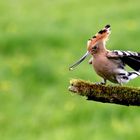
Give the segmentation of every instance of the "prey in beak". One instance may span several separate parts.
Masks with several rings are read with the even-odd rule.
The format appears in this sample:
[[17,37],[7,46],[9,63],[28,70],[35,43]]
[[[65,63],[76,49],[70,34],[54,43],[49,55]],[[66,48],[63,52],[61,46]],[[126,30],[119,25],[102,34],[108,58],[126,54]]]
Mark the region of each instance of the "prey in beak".
[[72,70],[77,66],[90,54],[88,50],[78,61],[71,66],[70,65],[69,70]]

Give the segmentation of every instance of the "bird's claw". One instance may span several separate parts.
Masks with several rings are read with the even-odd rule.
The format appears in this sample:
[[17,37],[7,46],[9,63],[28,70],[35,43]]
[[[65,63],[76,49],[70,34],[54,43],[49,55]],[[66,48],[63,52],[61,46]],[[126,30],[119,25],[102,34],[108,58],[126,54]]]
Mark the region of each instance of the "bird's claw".
[[94,84],[101,85],[105,85],[107,83],[103,82],[97,82]]

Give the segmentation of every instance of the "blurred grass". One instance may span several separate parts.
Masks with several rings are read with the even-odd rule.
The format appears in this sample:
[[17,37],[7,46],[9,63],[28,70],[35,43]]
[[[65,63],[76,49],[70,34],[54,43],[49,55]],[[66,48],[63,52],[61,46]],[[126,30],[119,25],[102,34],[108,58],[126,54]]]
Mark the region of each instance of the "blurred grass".
[[[114,1],[110,0],[102,1],[66,0],[50,0],[34,0],[8,0],[0,2],[0,87],[0,139],[5,140],[57,140],[82,140],[89,139],[100,140],[104,139],[113,140],[132,140],[140,140],[140,121],[139,108],[135,107],[127,107],[112,105],[90,102],[83,99],[77,96],[69,94],[67,87],[68,87],[70,78],[79,78],[92,81],[99,81],[100,79],[93,71],[91,66],[88,65],[86,61],[79,66],[75,71],[71,72],[68,71],[68,66],[77,60],[86,50],[86,41],[105,25],[109,23],[112,27],[112,33],[109,41],[107,45],[109,49],[116,49],[140,51],[139,45],[140,31],[139,5],[140,3],[138,0],[122,0]],[[139,86],[140,79],[139,78],[127,84],[133,86]]]

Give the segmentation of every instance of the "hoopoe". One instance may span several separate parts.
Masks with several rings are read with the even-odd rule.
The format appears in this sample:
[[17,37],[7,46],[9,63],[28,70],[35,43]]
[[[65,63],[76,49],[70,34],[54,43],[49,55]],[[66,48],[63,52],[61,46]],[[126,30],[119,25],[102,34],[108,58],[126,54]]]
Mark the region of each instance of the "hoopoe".
[[[108,80],[114,83],[117,83],[121,85],[121,84],[126,83],[135,78],[139,76],[140,76],[140,53],[128,51],[124,51],[116,50],[113,51],[107,50],[105,46],[109,36],[111,32],[110,29],[110,25],[106,25],[103,29],[98,32],[97,34],[87,41],[87,51],[80,60],[71,66],[70,67],[69,69],[71,70],[82,62],[88,55],[92,55],[92,57],[89,61],[89,64],[92,64],[94,69],[98,75],[102,77],[103,78],[103,82],[102,80],[101,84],[106,84],[107,79]],[[136,71],[126,71],[125,66],[127,65],[130,67]]]

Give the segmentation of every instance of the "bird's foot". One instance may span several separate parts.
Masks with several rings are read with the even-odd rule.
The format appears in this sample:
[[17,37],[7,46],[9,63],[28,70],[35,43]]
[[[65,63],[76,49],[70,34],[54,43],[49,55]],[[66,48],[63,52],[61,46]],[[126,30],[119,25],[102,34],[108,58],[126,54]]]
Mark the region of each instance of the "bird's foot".
[[97,82],[94,84],[101,85],[106,85],[106,83],[104,82]]
[[107,80],[105,79],[104,79],[100,82],[95,83],[98,85],[106,85]]

